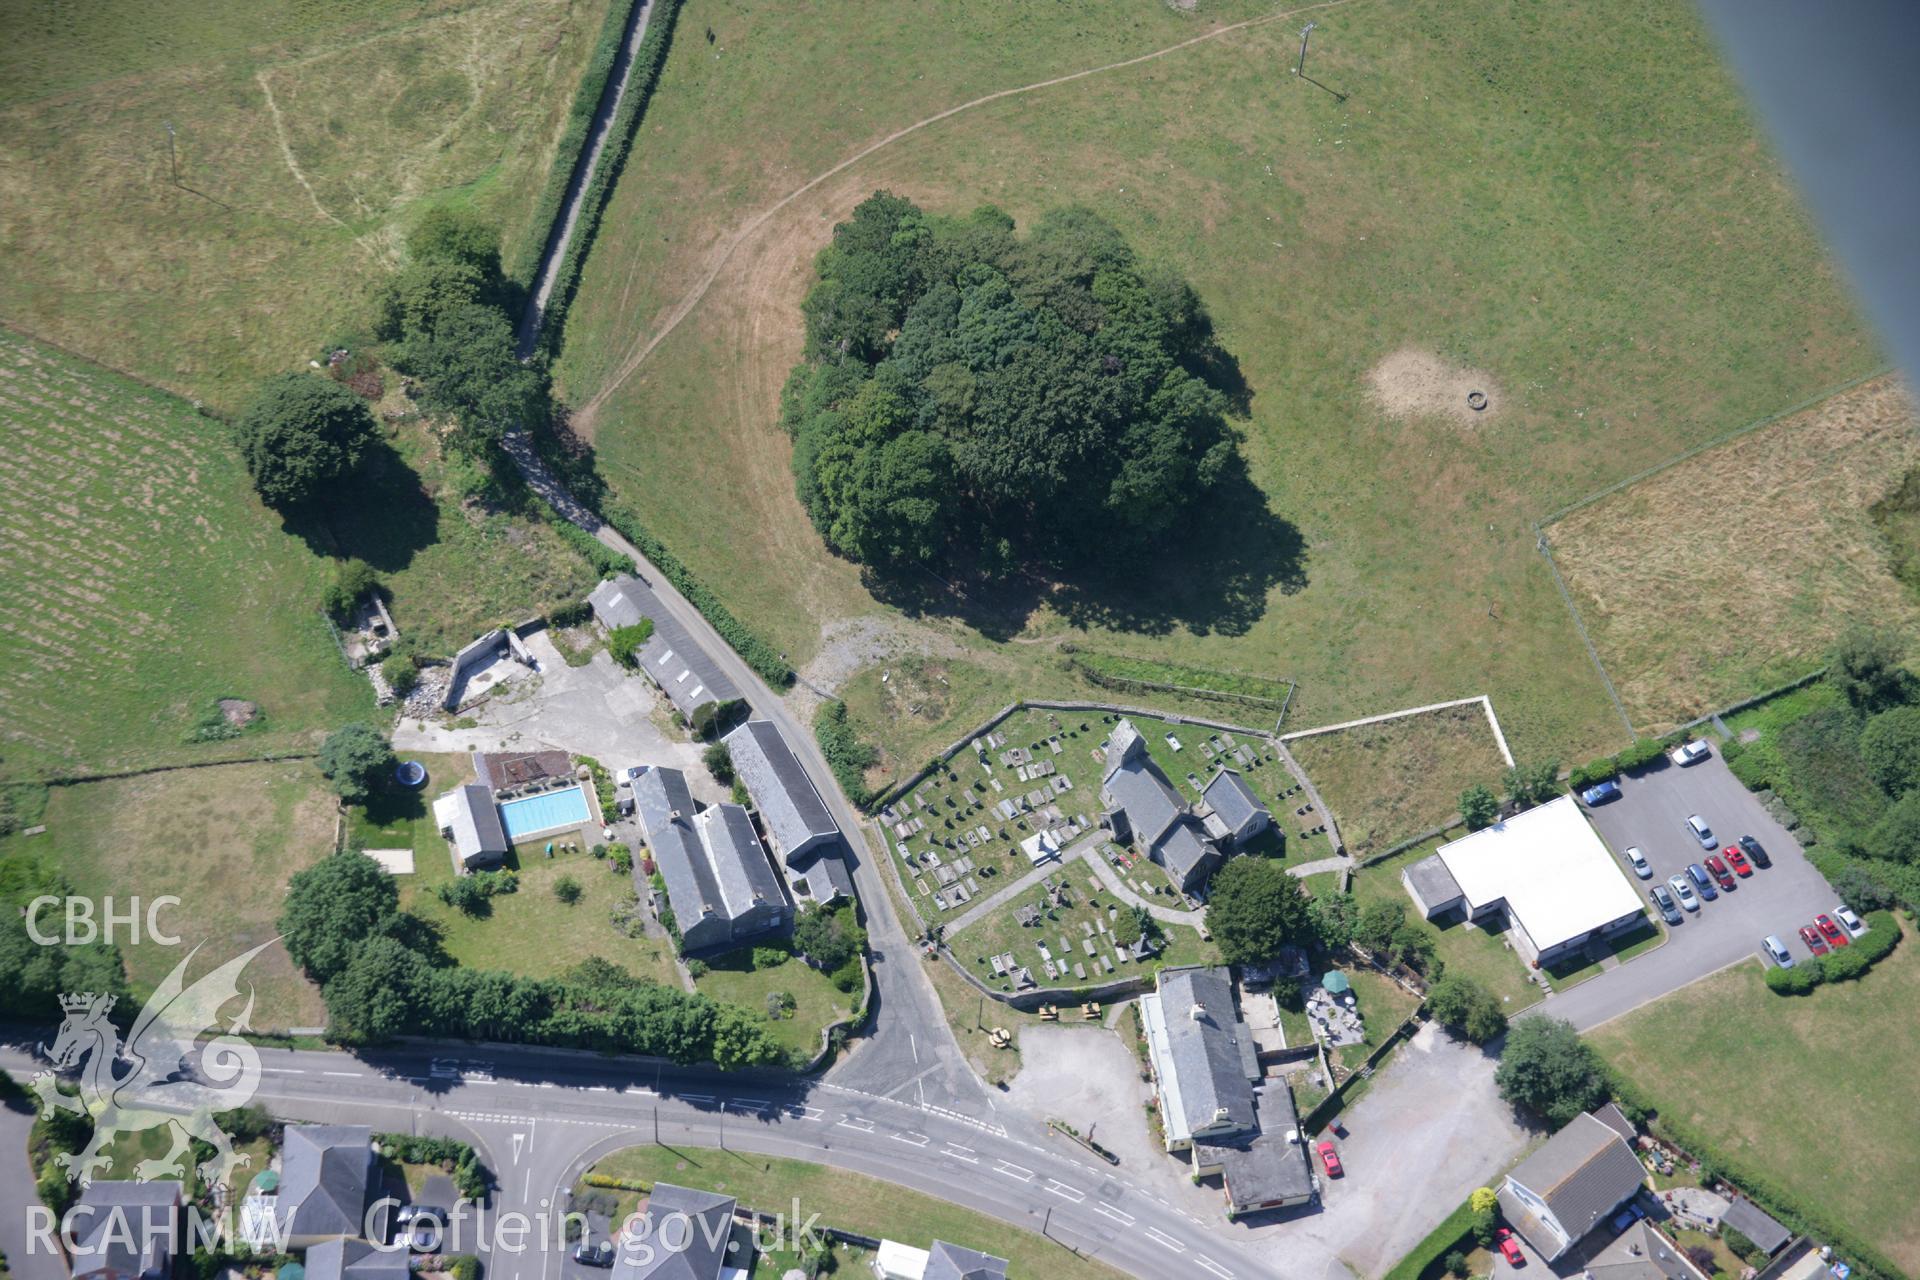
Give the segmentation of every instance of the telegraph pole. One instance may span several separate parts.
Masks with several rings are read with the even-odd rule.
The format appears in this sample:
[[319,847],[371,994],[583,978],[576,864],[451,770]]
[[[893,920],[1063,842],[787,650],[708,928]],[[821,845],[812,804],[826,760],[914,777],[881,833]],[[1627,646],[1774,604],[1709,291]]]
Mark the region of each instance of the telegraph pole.
[[1317,24],[1311,21],[1306,24],[1301,33],[1301,44],[1299,58],[1295,74],[1299,76],[1304,76],[1304,65],[1310,34]]

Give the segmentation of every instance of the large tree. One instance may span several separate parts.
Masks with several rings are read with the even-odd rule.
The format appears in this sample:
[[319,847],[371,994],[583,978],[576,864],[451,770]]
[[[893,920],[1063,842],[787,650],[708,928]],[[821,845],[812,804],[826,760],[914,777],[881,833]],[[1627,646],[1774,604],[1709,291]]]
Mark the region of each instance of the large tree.
[[1476,1044],[1486,1043],[1507,1030],[1507,1019],[1499,1001],[1488,989],[1468,977],[1447,972],[1434,983],[1428,994],[1429,1007],[1434,1017],[1451,1030]]
[[255,487],[265,503],[284,510],[306,506],[348,477],[359,467],[378,431],[365,400],[332,379],[290,372],[267,380],[235,425],[235,435]]
[[1879,713],[1869,720],[1861,736],[1859,748],[1861,756],[1876,780],[1889,795],[1897,799],[1920,784],[1920,707],[1898,706]]
[[1829,658],[1828,680],[1835,685],[1855,708],[1870,714],[1914,699],[1916,678],[1901,665],[1904,655],[1904,644],[1894,631],[1857,625],[1848,629],[1837,642]]
[[1087,209],[1064,209],[1045,215],[1026,238],[1015,237],[1012,221],[993,208],[962,218],[931,217],[906,200],[880,192],[858,206],[817,259],[819,280],[805,302],[807,358],[788,381],[781,418],[795,441],[793,463],[799,496],[828,545],[846,557],[885,570],[959,557],[984,574],[1005,573],[1024,561],[1046,565],[1131,555],[1201,506],[1234,455],[1224,396],[1195,373],[1214,361],[1210,322],[1189,285],[1163,270],[1143,268],[1115,229]]
[[279,925],[289,955],[311,978],[323,985],[343,971],[368,939],[393,932],[398,919],[398,892],[393,879],[376,861],[362,853],[349,851],[331,855],[292,877]]
[[329,1016],[329,1033],[336,1039],[361,1042],[385,1040],[410,1029],[418,1031],[420,998],[432,979],[426,960],[394,937],[373,937],[355,948],[345,968],[326,984],[324,994]]
[[1250,964],[1270,959],[1283,945],[1311,943],[1316,933],[1316,922],[1301,884],[1278,863],[1252,855],[1230,858],[1211,880],[1206,917],[1207,924],[1228,964]]
[[1526,1018],[1509,1032],[1496,1073],[1496,1084],[1504,1100],[1544,1118],[1556,1129],[1607,1100],[1609,1090],[1603,1067],[1597,1055],[1580,1038],[1570,1023],[1555,1018]]
[[1865,836],[1863,848],[1869,855],[1909,864],[1920,863],[1920,789],[1909,792],[1883,814]]
[[388,739],[374,726],[363,723],[352,723],[337,730],[324,741],[319,756],[319,768],[341,798],[350,803],[364,802],[372,790],[390,776],[395,766],[395,757]]
[[504,313],[495,308],[470,302],[440,317],[432,331],[414,331],[401,346],[400,366],[420,380],[419,402],[430,411],[451,414],[460,425],[452,440],[458,448],[481,455],[508,430],[532,425],[546,409],[547,373],[539,362],[523,363],[518,358],[512,326]]

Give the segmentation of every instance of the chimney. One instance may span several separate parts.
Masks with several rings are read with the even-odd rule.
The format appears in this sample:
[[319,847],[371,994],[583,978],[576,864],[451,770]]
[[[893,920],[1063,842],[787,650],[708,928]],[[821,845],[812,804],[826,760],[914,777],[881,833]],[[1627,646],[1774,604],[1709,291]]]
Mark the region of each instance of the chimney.
[[1190,1020],[1197,1022],[1204,1019],[1207,1011],[1203,1003],[1195,1001],[1190,1008]]

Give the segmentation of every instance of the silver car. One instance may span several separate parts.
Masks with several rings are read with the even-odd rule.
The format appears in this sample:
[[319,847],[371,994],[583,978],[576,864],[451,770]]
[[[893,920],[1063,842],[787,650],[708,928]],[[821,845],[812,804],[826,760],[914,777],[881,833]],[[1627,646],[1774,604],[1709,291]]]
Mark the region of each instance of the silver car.
[[1717,842],[1709,825],[1704,818],[1696,814],[1688,816],[1686,823],[1689,830],[1703,847],[1711,851],[1715,849]]
[[1700,908],[1700,899],[1689,879],[1684,875],[1675,875],[1670,878],[1667,883],[1683,908],[1690,912],[1697,912]]
[[1783,969],[1791,969],[1795,962],[1783,941],[1776,935],[1768,935],[1763,940],[1762,947],[1767,956]]
[[1652,869],[1642,850],[1638,847],[1629,847],[1625,852],[1624,857],[1636,875],[1642,879],[1651,879],[1653,874]]

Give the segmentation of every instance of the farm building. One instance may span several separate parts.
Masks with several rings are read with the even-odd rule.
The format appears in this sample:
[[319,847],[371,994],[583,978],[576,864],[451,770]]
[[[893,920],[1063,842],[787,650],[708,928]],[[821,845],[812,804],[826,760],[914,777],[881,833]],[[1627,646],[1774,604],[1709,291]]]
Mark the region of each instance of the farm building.
[[636,665],[666,696],[683,718],[692,723],[695,712],[703,705],[736,701],[741,695],[736,685],[659,600],[651,588],[629,574],[599,583],[587,600],[601,624],[610,631],[618,627],[637,625],[643,618],[653,621],[654,632],[638,652]]
[[762,829],[795,899],[808,899],[823,904],[853,896],[852,880],[841,853],[841,834],[826,805],[776,726],[768,720],[749,720],[723,737],[733,765],[759,813]]
[[484,784],[470,783],[449,791],[436,799],[433,806],[436,824],[442,836],[452,844],[455,859],[463,869],[499,865],[509,850],[508,840],[491,792]]
[[1579,949],[1590,941],[1634,926],[1644,919],[1642,902],[1572,796],[1563,796],[1442,846],[1401,873],[1404,888],[1428,920],[1458,912],[1476,921],[1504,913],[1512,921],[1514,942],[1528,961],[1543,965]]
[[[669,903],[688,952],[727,946],[787,925],[789,917],[785,896],[744,808],[725,803],[697,812],[684,776],[678,769],[646,767],[632,781],[636,812],[660,874],[666,884]],[[634,868],[636,888],[644,892],[642,872]]]

